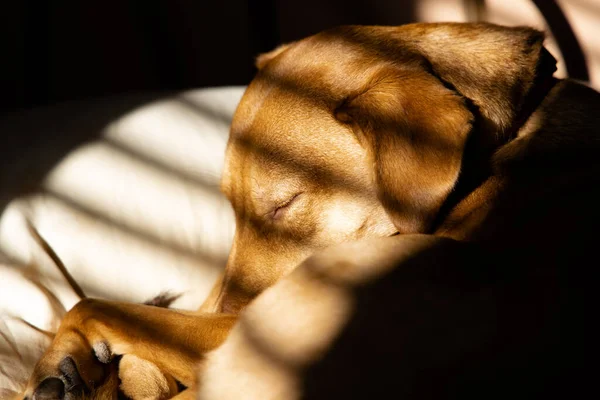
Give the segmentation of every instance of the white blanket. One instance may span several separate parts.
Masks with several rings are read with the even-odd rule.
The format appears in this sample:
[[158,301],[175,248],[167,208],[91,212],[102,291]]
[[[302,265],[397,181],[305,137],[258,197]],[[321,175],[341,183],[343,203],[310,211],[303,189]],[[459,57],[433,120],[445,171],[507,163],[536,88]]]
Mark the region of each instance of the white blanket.
[[0,398],[7,398],[21,391],[34,364],[47,345],[63,314],[77,302],[78,298],[56,267],[27,230],[24,218],[29,218],[41,234],[60,257],[74,278],[88,296],[141,303],[165,291],[183,294],[172,306],[192,310],[200,305],[226,260],[234,228],[231,209],[218,188],[230,120],[244,87],[198,90],[166,96],[128,96],[68,104],[10,115],[0,121],[0,133],[9,143],[0,148],[0,323]]

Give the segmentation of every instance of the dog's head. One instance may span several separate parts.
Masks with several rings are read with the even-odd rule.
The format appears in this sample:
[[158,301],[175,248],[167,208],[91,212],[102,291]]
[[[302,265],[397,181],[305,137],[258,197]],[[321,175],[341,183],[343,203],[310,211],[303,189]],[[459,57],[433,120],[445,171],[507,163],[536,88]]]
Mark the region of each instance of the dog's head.
[[237,312],[251,299],[317,249],[340,242],[372,236],[430,232],[442,206],[459,178],[466,142],[475,134],[485,152],[507,140],[512,126],[540,70],[543,34],[529,28],[508,28],[485,24],[416,24],[400,27],[340,27],[279,48],[257,59],[259,72],[247,90],[234,117],[221,187],[235,210],[237,225],[234,242],[216,308],[226,312]]

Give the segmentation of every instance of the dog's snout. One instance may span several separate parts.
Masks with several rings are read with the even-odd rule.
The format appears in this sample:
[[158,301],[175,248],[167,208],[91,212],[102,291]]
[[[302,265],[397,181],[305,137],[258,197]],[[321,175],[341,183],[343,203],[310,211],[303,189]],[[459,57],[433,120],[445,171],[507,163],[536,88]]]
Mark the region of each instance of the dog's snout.
[[47,378],[43,381],[40,384],[36,389],[33,395],[32,400],[62,400],[64,396],[65,392],[65,387],[63,382],[59,378],[51,377],[52,378]]

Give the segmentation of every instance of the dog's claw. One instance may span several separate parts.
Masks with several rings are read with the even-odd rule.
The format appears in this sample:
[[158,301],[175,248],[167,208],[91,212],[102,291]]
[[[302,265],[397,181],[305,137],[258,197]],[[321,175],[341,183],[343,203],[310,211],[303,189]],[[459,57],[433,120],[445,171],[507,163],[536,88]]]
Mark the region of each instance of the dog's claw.
[[43,381],[40,384],[36,389],[33,395],[32,400],[62,400],[64,396],[65,392],[65,386],[62,380],[52,377],[51,378],[47,378]]
[[66,357],[59,363],[59,370],[66,385],[66,392],[72,393],[76,393],[85,391],[86,386],[77,368],[75,361],[70,357]]

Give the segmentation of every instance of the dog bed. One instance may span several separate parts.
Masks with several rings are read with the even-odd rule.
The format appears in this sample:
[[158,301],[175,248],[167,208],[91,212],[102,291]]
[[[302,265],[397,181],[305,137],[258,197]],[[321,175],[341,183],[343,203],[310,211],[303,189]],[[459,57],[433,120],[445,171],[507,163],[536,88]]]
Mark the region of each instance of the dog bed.
[[50,256],[34,238],[29,222],[61,260],[71,276],[87,296],[132,302],[144,302],[164,292],[179,296],[172,307],[194,309],[200,305],[226,261],[234,229],[233,216],[229,205],[219,191],[219,181],[231,117],[243,92],[243,86],[194,90],[164,95],[132,95],[65,104],[6,115],[0,122],[3,143],[0,147],[0,390],[0,398],[9,398],[22,390],[35,363],[49,343],[62,317],[80,298]]

